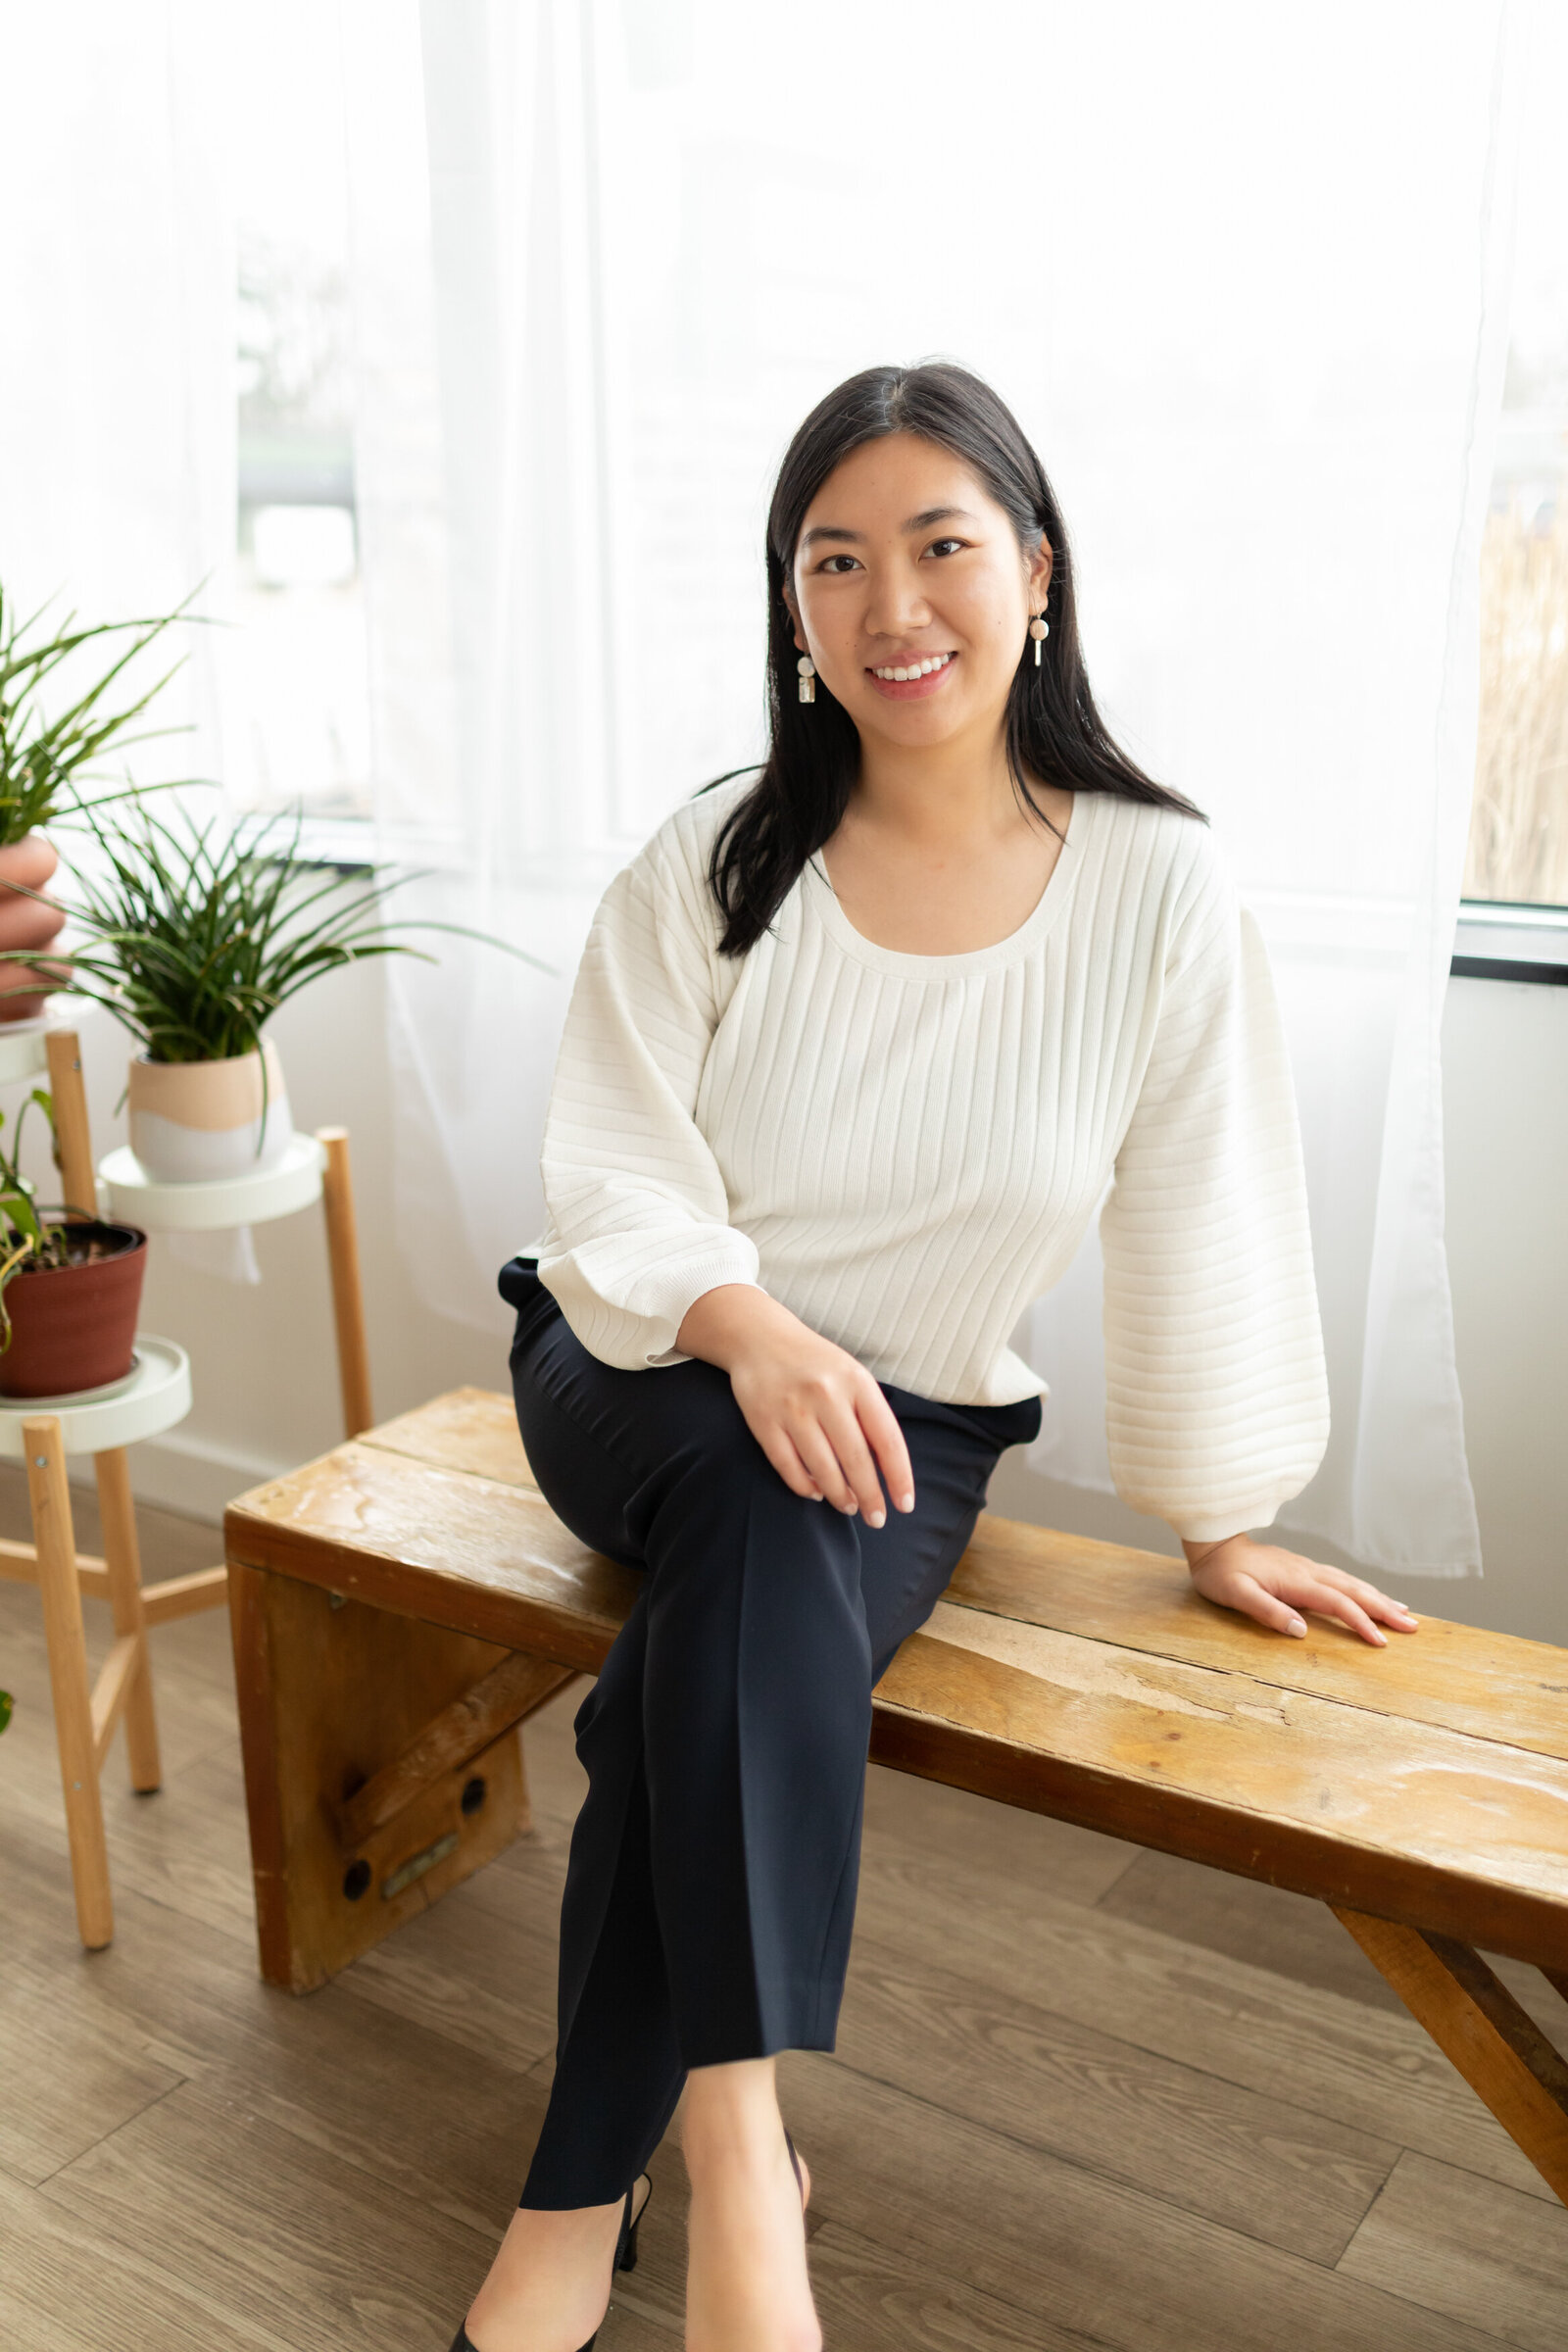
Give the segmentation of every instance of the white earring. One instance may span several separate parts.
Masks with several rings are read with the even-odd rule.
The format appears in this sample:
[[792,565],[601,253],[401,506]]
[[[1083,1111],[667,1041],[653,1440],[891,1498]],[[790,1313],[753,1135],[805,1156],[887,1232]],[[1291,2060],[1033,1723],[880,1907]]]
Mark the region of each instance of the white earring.
[[808,655],[802,655],[797,663],[799,682],[799,701],[803,704],[814,703],[816,673],[813,662]]
[[1049,634],[1050,625],[1043,613],[1030,620],[1028,634],[1034,642],[1034,657],[1036,666],[1040,666],[1042,662],[1042,643]]

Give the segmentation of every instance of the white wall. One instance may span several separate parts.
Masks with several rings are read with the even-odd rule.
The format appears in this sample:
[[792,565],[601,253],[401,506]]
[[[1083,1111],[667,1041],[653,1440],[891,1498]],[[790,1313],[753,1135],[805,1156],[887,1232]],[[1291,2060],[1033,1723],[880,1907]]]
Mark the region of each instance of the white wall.
[[[1484,1580],[1396,1580],[1415,1608],[1568,1644],[1568,1220],[1563,1216],[1568,1129],[1568,989],[1468,980],[1451,983],[1444,1036],[1448,1159],[1448,1223],[1460,1369],[1487,1570]],[[331,1446],[341,1432],[320,1214],[313,1209],[255,1232],[264,1283],[243,1289],[175,1262],[166,1242],[155,1241],[142,1322],[185,1345],[194,1360],[197,1405],[181,1429],[133,1456],[139,1492],[148,1499],[216,1519],[229,1494]],[[492,1328],[475,1332],[421,1306],[392,1237],[390,1090],[379,971],[370,966],[330,978],[274,1023],[298,1126],[343,1123],[352,1130],[375,1410],[383,1418],[462,1382],[505,1389],[509,1316],[498,1298]],[[998,1467],[992,1505],[1011,1515],[1158,1549],[1175,1548],[1168,1531],[1114,1501],[1036,1478],[1015,1455]],[[107,1019],[90,1019],[82,1036],[98,1151],[123,1136],[114,1105],[123,1082],[126,1042]]]

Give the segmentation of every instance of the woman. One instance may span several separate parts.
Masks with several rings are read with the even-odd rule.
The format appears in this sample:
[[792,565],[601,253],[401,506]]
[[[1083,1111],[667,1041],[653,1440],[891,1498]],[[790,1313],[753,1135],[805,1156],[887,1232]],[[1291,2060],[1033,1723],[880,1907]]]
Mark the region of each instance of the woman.
[[1022,1309],[1064,1272],[1103,1197],[1109,1447],[1120,1494],[1175,1527],[1200,1592],[1288,1635],[1315,1608],[1376,1642],[1409,1614],[1363,1582],[1250,1538],[1315,1471],[1327,1438],[1327,1401],[1293,1096],[1265,957],[1198,810],[1142,774],[1108,739],[1080,662],[1067,538],[1043,467],[1001,400],[957,368],[872,368],[826,397],[786,455],[768,520],[770,756],[760,776],[724,779],[674,813],[607,892],[585,952],[561,1050],[543,1150],[548,1230],[501,1278],[518,1316],[512,1361],[520,1429],[541,1491],[581,1540],[643,1571],[642,1592],[576,1722],[590,1788],[573,1838],[562,1924],[560,2041],[553,2093],[518,2210],[453,2352],[574,2352],[598,2326],[648,2189],[642,2172],[681,2097],[690,2186],[689,2352],[817,2352],[801,2211],[809,2185],[782,2125],[773,2081],[778,2049],[831,2049],[853,1925],[871,1690],[902,1639],[925,1621],[966,1544],[1000,1451],[1038,1434],[1044,1385],[1005,1344]]

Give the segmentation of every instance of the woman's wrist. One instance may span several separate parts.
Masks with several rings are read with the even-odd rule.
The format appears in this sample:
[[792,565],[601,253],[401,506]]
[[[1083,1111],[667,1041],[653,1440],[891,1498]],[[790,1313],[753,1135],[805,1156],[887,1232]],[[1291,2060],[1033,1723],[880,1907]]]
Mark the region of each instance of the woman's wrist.
[[768,1332],[798,1320],[756,1283],[723,1283],[700,1295],[687,1310],[678,1329],[675,1343],[680,1351],[731,1372],[737,1359]]
[[1207,1562],[1233,1545],[1250,1546],[1251,1537],[1244,1529],[1222,1539],[1207,1539],[1200,1541],[1180,1539],[1190,1572],[1195,1573]]

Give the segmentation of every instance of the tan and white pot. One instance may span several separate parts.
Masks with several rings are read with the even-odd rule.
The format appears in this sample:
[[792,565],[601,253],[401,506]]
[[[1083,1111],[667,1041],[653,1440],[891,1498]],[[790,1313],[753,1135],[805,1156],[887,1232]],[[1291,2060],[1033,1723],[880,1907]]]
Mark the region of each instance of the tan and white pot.
[[[262,1052],[216,1061],[163,1064],[138,1055],[131,1061],[129,1075],[129,1139],[132,1152],[148,1177],[159,1182],[204,1182],[259,1173],[274,1164],[286,1150],[293,1130],[282,1068],[274,1046],[269,1041]],[[267,1097],[264,1130],[263,1060],[266,1055]]]

